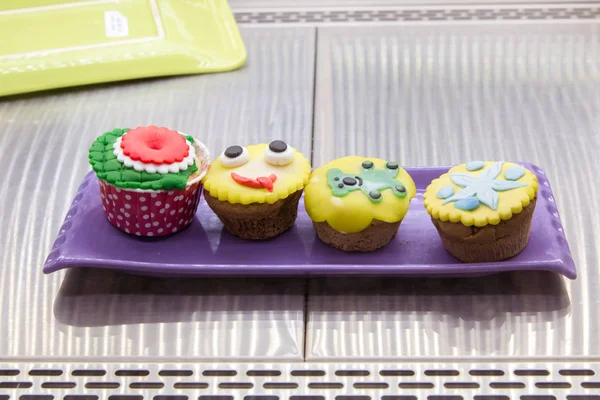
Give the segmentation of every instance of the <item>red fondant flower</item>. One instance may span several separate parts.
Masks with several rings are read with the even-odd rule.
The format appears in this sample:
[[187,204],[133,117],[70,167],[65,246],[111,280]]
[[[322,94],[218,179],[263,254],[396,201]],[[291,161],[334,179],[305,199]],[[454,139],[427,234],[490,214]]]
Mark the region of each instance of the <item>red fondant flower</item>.
[[122,137],[121,146],[125,155],[136,161],[141,161],[142,163],[169,164],[176,162],[181,162],[184,158],[188,156],[189,149],[185,138],[176,131],[161,127],[151,126],[146,127],[140,127],[130,130]]

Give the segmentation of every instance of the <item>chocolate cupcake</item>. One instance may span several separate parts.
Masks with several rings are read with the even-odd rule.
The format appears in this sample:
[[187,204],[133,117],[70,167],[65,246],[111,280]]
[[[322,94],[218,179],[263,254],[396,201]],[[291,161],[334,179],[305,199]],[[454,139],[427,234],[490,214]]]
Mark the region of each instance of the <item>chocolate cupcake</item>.
[[499,261],[515,256],[523,250],[528,242],[532,219],[536,203],[538,184],[537,177],[530,171],[519,165],[507,162],[474,161],[451,168],[449,172],[432,181],[424,195],[424,204],[439,234],[443,244],[449,253],[463,262],[482,262]]
[[302,191],[308,180],[310,172],[310,163],[302,154],[281,140],[276,140],[269,143],[244,147],[237,145],[229,146],[214,162],[204,180],[204,194],[208,205],[215,213],[229,232],[244,239],[259,240],[275,237],[294,225],[297,215],[297,210]]
[[375,158],[350,156],[335,160],[313,171],[305,191],[305,207],[320,240],[327,244],[344,251],[373,251],[386,245],[394,238],[416,192],[415,184],[409,174],[396,163]]

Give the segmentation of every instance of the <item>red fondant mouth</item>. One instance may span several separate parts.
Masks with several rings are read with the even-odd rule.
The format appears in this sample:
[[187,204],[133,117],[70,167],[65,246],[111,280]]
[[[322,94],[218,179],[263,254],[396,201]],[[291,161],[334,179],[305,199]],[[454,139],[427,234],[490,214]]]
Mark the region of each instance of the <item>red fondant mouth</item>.
[[267,177],[258,177],[255,179],[247,178],[232,172],[231,175],[232,179],[239,184],[247,187],[260,189],[264,188],[271,192],[273,191],[273,183],[277,180],[277,176],[274,174],[272,174]]

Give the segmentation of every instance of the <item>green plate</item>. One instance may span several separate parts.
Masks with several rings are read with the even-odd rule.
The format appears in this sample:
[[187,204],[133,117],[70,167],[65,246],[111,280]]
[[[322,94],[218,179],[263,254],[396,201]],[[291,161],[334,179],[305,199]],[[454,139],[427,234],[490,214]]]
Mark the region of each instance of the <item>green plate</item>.
[[2,0],[0,6],[0,96],[62,87],[156,76],[229,71],[241,67],[246,59],[246,51],[231,11],[225,0],[129,0],[125,2],[114,0]]

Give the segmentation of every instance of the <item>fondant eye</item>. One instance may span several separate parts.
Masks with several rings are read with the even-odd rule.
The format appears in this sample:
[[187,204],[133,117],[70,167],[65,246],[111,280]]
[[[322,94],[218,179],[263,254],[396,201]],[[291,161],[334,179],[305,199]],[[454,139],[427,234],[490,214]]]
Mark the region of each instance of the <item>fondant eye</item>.
[[250,158],[248,150],[244,147],[238,145],[234,145],[228,147],[220,156],[220,160],[221,164],[225,167],[232,168],[240,166],[246,163]]
[[291,163],[294,157],[294,149],[286,144],[284,141],[279,140],[275,140],[270,143],[265,149],[264,155],[265,159],[269,164],[281,166]]

